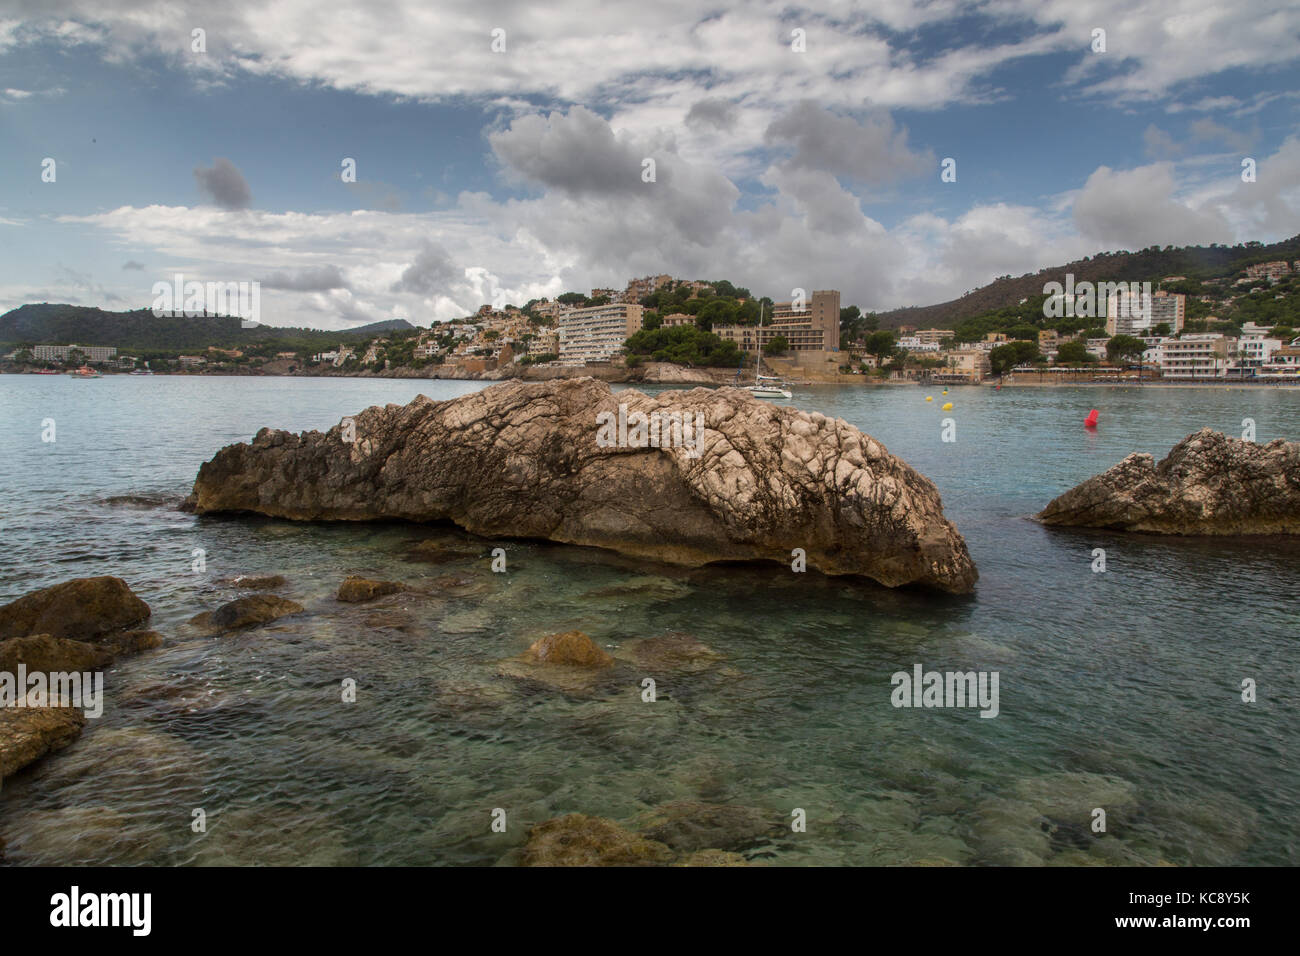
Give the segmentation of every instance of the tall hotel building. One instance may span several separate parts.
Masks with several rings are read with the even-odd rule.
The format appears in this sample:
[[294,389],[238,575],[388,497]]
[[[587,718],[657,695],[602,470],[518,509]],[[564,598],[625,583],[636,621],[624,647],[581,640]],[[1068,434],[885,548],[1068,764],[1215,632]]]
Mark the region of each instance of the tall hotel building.
[[791,303],[775,303],[772,315],[764,319],[762,326],[734,325],[713,327],[713,332],[723,339],[735,342],[741,351],[752,352],[757,348],[763,348],[775,336],[785,336],[791,352],[830,352],[839,350],[840,292],[835,290],[815,291],[803,310],[796,311]]
[[1165,292],[1161,289],[1150,296],[1150,322],[1146,322],[1143,314],[1144,296],[1134,295],[1126,291],[1110,295],[1107,300],[1107,313],[1106,330],[1109,337],[1121,334],[1141,336],[1150,334],[1149,330],[1162,323],[1168,323],[1171,334],[1176,335],[1184,328],[1186,295]]
[[642,329],[644,309],[641,305],[630,303],[611,303],[606,305],[575,309],[561,314],[559,321],[559,360],[561,364],[578,366],[590,363],[606,362],[623,349],[626,339]]

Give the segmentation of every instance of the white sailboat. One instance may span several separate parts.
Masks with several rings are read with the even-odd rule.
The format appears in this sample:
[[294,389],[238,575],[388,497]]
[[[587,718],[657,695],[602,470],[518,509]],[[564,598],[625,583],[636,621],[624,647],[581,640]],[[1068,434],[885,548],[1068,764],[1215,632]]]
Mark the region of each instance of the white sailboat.
[[792,393],[779,377],[761,375],[761,333],[763,314],[763,305],[760,301],[760,321],[758,327],[760,331],[756,338],[756,377],[755,384],[746,387],[755,397],[764,398],[792,398]]

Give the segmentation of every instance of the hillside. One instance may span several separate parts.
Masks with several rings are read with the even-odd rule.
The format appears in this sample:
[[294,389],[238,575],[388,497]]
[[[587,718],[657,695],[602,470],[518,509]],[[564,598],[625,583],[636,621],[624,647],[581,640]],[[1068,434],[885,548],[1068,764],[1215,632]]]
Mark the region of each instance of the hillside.
[[321,349],[395,330],[410,330],[416,327],[402,319],[388,320],[343,331],[324,331],[299,328],[267,326],[243,329],[237,317],[203,316],[157,317],[148,309],[114,312],[97,308],[62,304],[27,304],[0,315],[0,345],[68,344],[115,346],[122,350],[200,350],[208,347],[233,348],[271,342],[299,348]]
[[960,321],[995,310],[1015,306],[1023,299],[1042,295],[1045,282],[1062,280],[1065,273],[1072,273],[1077,281],[1157,281],[1165,276],[1180,275],[1194,280],[1230,275],[1256,263],[1278,260],[1294,261],[1300,258],[1300,236],[1269,245],[1253,242],[1235,246],[1152,247],[1138,252],[1103,253],[1015,278],[1004,276],[957,299],[929,306],[901,308],[877,314],[881,328],[895,329],[904,324],[924,328],[954,328]]

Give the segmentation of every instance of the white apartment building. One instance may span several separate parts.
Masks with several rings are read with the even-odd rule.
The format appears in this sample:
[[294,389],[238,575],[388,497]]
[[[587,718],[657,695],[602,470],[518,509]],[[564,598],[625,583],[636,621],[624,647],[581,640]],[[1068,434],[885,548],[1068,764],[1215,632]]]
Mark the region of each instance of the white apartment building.
[[1234,368],[1256,369],[1269,363],[1274,353],[1281,349],[1284,343],[1279,339],[1267,337],[1260,333],[1253,332],[1248,334],[1244,333],[1237,341],[1237,358],[1233,364]]
[[1162,378],[1188,380],[1225,378],[1237,340],[1215,333],[1198,333],[1185,335],[1177,339],[1170,338],[1163,342],[1158,353]]
[[941,345],[939,341],[923,341],[919,335],[902,337],[898,341],[899,347],[905,350],[913,352],[923,352],[938,353],[941,349]]
[[[1179,293],[1169,293],[1162,290],[1154,292],[1148,299],[1146,295],[1136,295],[1126,290],[1109,296],[1107,300],[1106,332],[1110,336],[1121,334],[1138,336],[1162,323],[1168,323],[1171,334],[1178,334],[1185,325],[1186,295]],[[1149,321],[1146,313],[1149,308]]]
[[1257,380],[1278,382],[1283,381],[1300,382],[1300,339],[1296,342],[1282,347],[1274,352],[1271,356],[1269,362],[1255,370],[1255,376]]
[[577,366],[592,363],[608,361],[622,349],[627,338],[641,330],[643,323],[644,308],[638,304],[612,302],[606,305],[575,309],[562,315],[559,321],[559,354],[561,364]]
[[74,344],[65,346],[51,345],[37,345],[32,348],[33,357],[38,360],[49,361],[66,361],[71,352],[75,350],[83,354],[89,364],[96,364],[112,362],[117,352],[116,347],[80,346]]

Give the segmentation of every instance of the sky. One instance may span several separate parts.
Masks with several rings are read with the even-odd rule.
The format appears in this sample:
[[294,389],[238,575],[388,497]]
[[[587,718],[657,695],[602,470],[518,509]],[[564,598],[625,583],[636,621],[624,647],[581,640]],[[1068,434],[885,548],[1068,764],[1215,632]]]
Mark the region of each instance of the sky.
[[1300,4],[1283,0],[1016,0],[847,3],[567,0],[548,11],[534,2],[237,0],[213,6],[177,0],[0,0],[0,313],[28,302],[65,302],[114,309],[149,307],[157,281],[260,282],[262,323],[338,330],[396,317],[424,326],[498,304],[624,284],[638,275],[727,280],[780,300],[800,289],[840,289],[843,302],[869,311],[947,301],[1004,274],[1019,275],[1103,251],[1171,245],[1273,241],[1300,234]]

